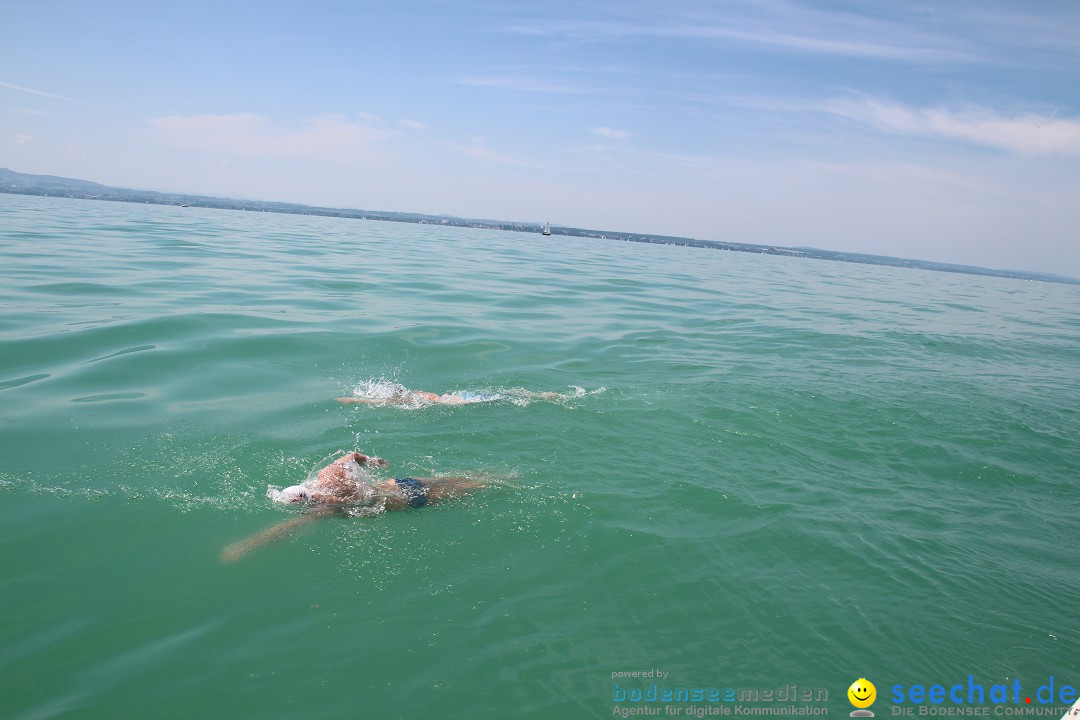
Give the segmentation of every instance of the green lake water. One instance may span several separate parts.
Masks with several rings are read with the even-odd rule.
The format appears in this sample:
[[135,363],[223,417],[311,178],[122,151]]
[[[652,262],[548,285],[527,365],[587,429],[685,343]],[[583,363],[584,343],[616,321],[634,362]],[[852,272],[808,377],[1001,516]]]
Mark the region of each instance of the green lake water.
[[[679,247],[406,224],[0,195],[0,718],[601,718],[626,707],[687,715],[789,703],[619,700],[618,693],[685,688],[800,688],[820,695],[773,716],[792,717],[809,706],[847,718],[847,686],[860,677],[877,684],[876,717],[892,717],[893,686],[1021,683],[1025,698],[1047,683],[1080,686],[1080,522],[1080,287]],[[266,486],[296,484],[338,452],[356,449],[389,459],[385,477],[481,472],[507,478],[458,502],[372,517],[322,519],[229,565],[219,562],[223,547],[301,512],[269,501]],[[338,404],[333,398],[387,382],[435,392],[559,391],[562,399],[406,408]],[[613,675],[659,670],[663,678]]]

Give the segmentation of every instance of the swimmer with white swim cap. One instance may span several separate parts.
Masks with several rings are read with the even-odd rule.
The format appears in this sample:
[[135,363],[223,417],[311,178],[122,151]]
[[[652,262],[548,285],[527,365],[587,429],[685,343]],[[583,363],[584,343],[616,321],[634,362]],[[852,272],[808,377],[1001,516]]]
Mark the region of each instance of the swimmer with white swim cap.
[[267,495],[276,501],[289,504],[296,503],[338,507],[379,505],[386,510],[414,508],[459,496],[465,492],[483,487],[483,483],[466,477],[402,478],[379,481],[369,479],[365,470],[370,467],[386,467],[388,463],[380,458],[353,452],[342,456],[319,471],[315,480],[305,485],[295,485],[282,490],[270,489]]
[[268,497],[277,502],[286,503],[301,503],[309,501],[310,497],[306,488],[302,485],[295,485],[282,489],[270,488],[267,493]]
[[254,549],[286,535],[297,527],[318,518],[341,513],[350,507],[368,507],[377,506],[382,510],[403,510],[446,501],[485,487],[485,483],[478,479],[462,476],[451,476],[420,478],[398,478],[390,480],[369,480],[366,470],[371,467],[387,467],[387,460],[351,451],[320,470],[312,482],[283,489],[269,488],[267,494],[273,501],[310,506],[308,511],[265,530],[256,535],[226,547],[222,554],[222,562],[235,562]]

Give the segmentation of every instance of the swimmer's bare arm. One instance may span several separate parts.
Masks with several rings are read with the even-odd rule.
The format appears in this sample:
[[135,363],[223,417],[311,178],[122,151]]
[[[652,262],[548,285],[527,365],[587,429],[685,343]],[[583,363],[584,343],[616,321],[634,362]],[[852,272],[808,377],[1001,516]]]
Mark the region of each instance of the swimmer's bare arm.
[[507,394],[532,399],[554,400],[563,398],[564,396],[557,392],[551,391],[536,392],[527,390],[512,390],[507,392]]
[[387,467],[388,463],[385,459],[372,456],[367,456],[359,452],[350,452],[338,458],[333,464],[341,465],[349,461],[355,461],[358,465],[363,466],[372,465],[376,467]]
[[231,544],[224,548],[221,555],[221,562],[225,564],[235,563],[254,550],[288,535],[300,527],[314,520],[338,513],[338,508],[330,506],[316,506],[303,513],[268,528],[254,535]]

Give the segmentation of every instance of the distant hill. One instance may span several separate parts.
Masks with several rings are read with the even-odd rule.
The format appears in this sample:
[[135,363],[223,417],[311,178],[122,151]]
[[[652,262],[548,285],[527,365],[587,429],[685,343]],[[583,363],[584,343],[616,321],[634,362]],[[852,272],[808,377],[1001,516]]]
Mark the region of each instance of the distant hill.
[[[419,214],[316,207],[299,204],[235,199],[113,187],[82,180],[52,176],[27,174],[0,168],[0,192],[20,194],[170,205],[188,204],[192,206],[225,209],[346,217],[409,222],[445,223],[445,216],[432,216]],[[466,224],[471,222],[453,218],[453,224]],[[516,229],[531,227],[523,224],[509,224]]]
[[99,193],[110,190],[107,186],[92,182],[47,175],[33,175],[15,172],[4,168],[0,168],[0,187],[6,192],[13,192],[34,191],[26,194],[46,194],[70,192],[79,193]]
[[[466,227],[537,233],[541,230],[540,224],[532,223],[464,219],[452,216],[320,207],[289,203],[243,200],[119,188],[82,180],[54,176],[26,174],[0,168],[0,193],[5,193],[171,205],[188,204],[195,207],[311,215]],[[806,248],[767,246],[676,237],[552,226],[551,232],[555,235],[708,248],[714,249],[920,269],[927,270],[1073,284],[1080,284],[1080,280],[1052,274],[990,269],[970,266],[900,258]]]

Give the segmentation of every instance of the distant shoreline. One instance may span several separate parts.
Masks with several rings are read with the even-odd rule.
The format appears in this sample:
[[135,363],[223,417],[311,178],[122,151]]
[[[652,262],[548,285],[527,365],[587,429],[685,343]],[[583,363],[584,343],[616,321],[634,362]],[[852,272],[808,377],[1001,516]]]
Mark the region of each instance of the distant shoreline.
[[[320,216],[437,225],[541,234],[542,224],[471,219],[427,214],[331,208],[291,203],[245,200],[119,188],[81,180],[55,176],[26,174],[0,168],[0,193],[149,204]],[[593,230],[551,225],[551,235],[683,246],[906,268],[1015,279],[1080,285],[1080,279],[1044,273],[991,269],[972,266],[836,251],[702,240],[682,237]]]

